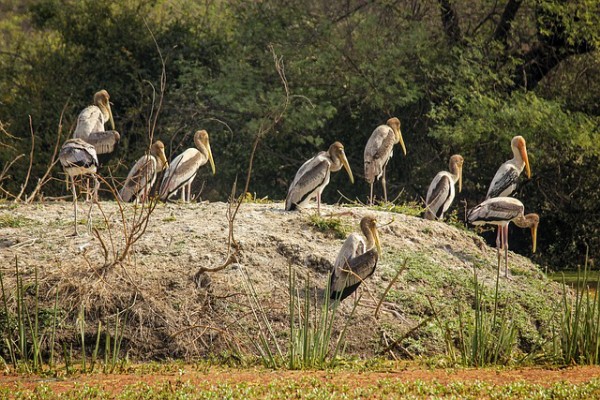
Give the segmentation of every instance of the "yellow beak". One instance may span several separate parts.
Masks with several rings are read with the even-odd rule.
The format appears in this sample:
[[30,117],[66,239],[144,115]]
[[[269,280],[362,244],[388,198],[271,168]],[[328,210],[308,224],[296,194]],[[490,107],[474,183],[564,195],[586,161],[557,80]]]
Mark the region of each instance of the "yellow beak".
[[111,127],[112,130],[115,130],[115,125],[111,108],[110,103],[111,102],[107,101],[106,105],[108,112],[109,116],[109,120]]
[[532,239],[533,243],[532,252],[535,253],[536,251],[537,233],[537,225],[534,225],[531,229]]
[[397,129],[397,130],[394,128],[396,135],[398,138],[399,143],[402,149],[405,156],[407,152],[406,149],[400,129]]
[[463,170],[461,165],[459,168],[459,177],[458,182],[459,188],[458,187],[459,194],[462,190],[462,172]]
[[382,253],[380,241],[377,230],[374,226],[372,229],[372,232],[374,237],[375,245],[379,255],[383,254]]
[[211,167],[211,169],[214,176],[216,173],[215,163],[214,162],[210,145],[208,141],[207,140],[206,147],[208,152],[208,156]]
[[519,150],[522,158],[524,160],[526,173],[528,178],[531,178],[531,174],[527,151],[525,145],[524,145],[520,147],[519,146]]
[[159,152],[159,155],[158,155],[163,165],[162,170],[163,170],[167,169],[169,165],[168,161],[164,152],[164,150],[163,150]]
[[342,150],[341,157],[341,161],[343,165],[349,176],[351,183],[354,183],[354,180],[352,172],[345,154]]

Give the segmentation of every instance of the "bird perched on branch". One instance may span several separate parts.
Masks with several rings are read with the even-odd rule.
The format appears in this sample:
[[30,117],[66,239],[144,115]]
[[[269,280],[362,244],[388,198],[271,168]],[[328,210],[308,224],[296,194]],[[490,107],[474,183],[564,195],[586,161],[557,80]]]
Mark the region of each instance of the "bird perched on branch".
[[384,201],[387,202],[386,173],[386,167],[390,159],[393,155],[393,145],[399,143],[405,156],[406,150],[400,129],[401,125],[399,118],[394,117],[389,119],[385,125],[381,125],[376,128],[371,135],[365,147],[364,154],[364,168],[365,178],[370,185],[370,194],[369,203],[373,205],[373,186],[375,179],[381,179],[384,196]]
[[[72,178],[72,183],[71,188],[73,196],[74,210],[75,235],[78,235],[77,222],[77,196],[74,177],[78,176],[91,175],[95,182],[93,199],[97,198],[97,194],[99,183],[96,175],[99,164],[96,152],[94,146],[80,139],[69,139],[63,145],[59,153],[58,159],[66,174]],[[88,214],[88,232],[91,231],[91,212],[93,204],[92,201]]]
[[138,160],[130,171],[119,193],[121,200],[127,202],[134,200],[144,202],[147,198],[153,186],[160,171],[162,171],[169,166],[165,153],[163,141],[158,140],[151,145],[150,149],[150,153],[143,156]]
[[285,210],[289,211],[304,207],[311,199],[316,197],[317,201],[317,210],[320,215],[321,194],[330,181],[330,173],[339,171],[343,166],[346,170],[352,183],[354,183],[353,175],[344,151],[342,143],[335,141],[329,148],[327,152],[322,151],[315,156],[304,163],[297,172],[289,188],[285,203]]
[[177,190],[181,189],[181,200],[188,203],[191,199],[191,185],[198,172],[199,168],[209,162],[214,176],[216,171],[209,141],[209,136],[206,130],[199,130],[194,135],[194,140],[195,148],[189,148],[174,159],[166,170],[160,187],[159,196],[162,201],[169,199]]
[[443,215],[448,209],[454,200],[455,194],[455,185],[458,181],[458,191],[461,192],[462,188],[462,171],[464,160],[462,156],[458,155],[454,155],[450,158],[449,165],[449,172],[445,171],[441,171],[435,176],[428,189],[426,199],[426,210],[424,216],[428,220],[439,219],[443,219]]
[[500,249],[504,248],[505,256],[505,277],[508,277],[508,226],[511,221],[521,228],[529,228],[531,231],[533,245],[531,250],[534,254],[536,250],[537,234],[537,230],[539,223],[539,215],[534,213],[524,215],[524,205],[517,199],[509,197],[494,197],[486,200],[469,211],[467,217],[468,222],[474,225],[482,225],[489,224],[498,226],[498,234],[496,243],[498,262],[498,270],[500,267]]
[[376,226],[377,221],[374,217],[366,216],[361,219],[360,227],[365,239],[364,239],[357,233],[353,233],[347,238],[339,252],[334,265],[329,285],[329,293],[331,299],[338,299],[342,301],[356,290],[362,281],[366,279],[374,273],[381,250],[379,238]]

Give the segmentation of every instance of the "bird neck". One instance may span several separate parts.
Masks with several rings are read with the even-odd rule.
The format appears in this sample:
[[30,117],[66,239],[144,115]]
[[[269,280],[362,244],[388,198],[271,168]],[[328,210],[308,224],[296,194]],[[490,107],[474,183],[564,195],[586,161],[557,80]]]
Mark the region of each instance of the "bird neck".
[[366,240],[365,251],[368,251],[375,247],[375,241],[374,236],[372,232],[369,228],[368,226],[361,224],[361,228],[363,235],[364,235]]
[[451,163],[453,164],[450,164],[449,172],[450,172],[453,182],[454,183],[458,182],[459,178],[460,170],[457,164],[455,163]]
[[330,171],[335,172],[341,170],[342,166],[343,166],[341,161],[340,158],[335,155],[331,153],[328,153],[329,159],[331,160]]
[[510,161],[521,171],[525,168],[525,163],[521,155],[519,148],[515,146],[516,147],[512,147],[513,154],[513,158]]
[[207,159],[208,157],[208,151],[206,147],[202,141],[198,139],[197,141],[196,139],[194,140],[196,148],[200,151],[201,155],[202,153]]
[[521,215],[516,218],[513,221],[515,224],[516,225],[521,228],[531,228],[531,227],[533,224],[533,222],[525,216],[523,215]]

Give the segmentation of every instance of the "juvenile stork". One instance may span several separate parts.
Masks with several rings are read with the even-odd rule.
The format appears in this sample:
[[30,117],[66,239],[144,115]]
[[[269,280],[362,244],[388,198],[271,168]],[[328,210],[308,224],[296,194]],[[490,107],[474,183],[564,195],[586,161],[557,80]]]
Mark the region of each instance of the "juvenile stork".
[[527,228],[531,229],[532,240],[533,244],[532,249],[533,254],[536,250],[537,232],[539,221],[539,215],[534,213],[524,215],[524,206],[519,200],[509,197],[494,197],[486,200],[469,211],[467,218],[470,223],[474,225],[480,225],[489,224],[498,226],[498,234],[496,243],[498,262],[498,270],[500,267],[500,250],[503,246],[505,254],[505,277],[508,277],[508,225],[512,220],[519,228]]
[[[97,155],[94,146],[80,139],[68,139],[63,145],[59,153],[59,160],[65,172],[73,181],[71,187],[73,196],[74,210],[75,235],[79,235],[77,227],[77,198],[74,177],[82,175],[92,175],[95,181],[94,190],[94,199],[96,198],[99,184],[96,174],[99,165]],[[91,202],[87,217],[88,225],[88,234],[91,230],[91,213],[93,202]]]
[[394,117],[389,119],[385,125],[381,125],[376,128],[371,135],[365,147],[364,154],[364,168],[365,178],[370,185],[370,194],[369,203],[373,205],[373,186],[375,179],[381,179],[384,195],[384,201],[387,202],[387,194],[385,174],[387,165],[390,159],[393,155],[393,148],[394,144],[399,143],[405,156],[406,150],[400,129],[401,125],[399,118]]
[[455,195],[455,185],[458,181],[458,192],[462,191],[462,173],[464,160],[462,156],[458,155],[454,155],[450,158],[449,165],[449,172],[445,171],[438,172],[429,186],[426,197],[426,210],[424,216],[427,219],[432,220],[437,219],[442,220],[444,214],[453,202]]
[[147,198],[156,180],[158,173],[168,167],[168,164],[165,153],[163,141],[157,140],[150,148],[150,153],[143,156],[139,159],[130,171],[119,193],[121,200],[125,202],[129,202],[133,200],[137,203],[138,201],[143,203]]
[[181,189],[181,200],[185,202],[189,202],[191,198],[191,185],[198,172],[199,168],[209,162],[214,176],[216,171],[209,141],[209,136],[206,130],[198,130],[194,136],[194,141],[196,148],[189,148],[182,153],[173,160],[166,170],[160,187],[159,196],[162,201],[169,199],[177,190]]
[[335,141],[329,148],[327,152],[322,151],[315,156],[304,163],[297,172],[289,188],[285,203],[285,210],[289,211],[304,207],[312,198],[316,197],[317,201],[317,211],[320,216],[321,194],[330,181],[330,173],[339,171],[343,166],[347,172],[352,183],[354,183],[353,175],[344,151],[342,143]]
[[367,216],[362,218],[360,224],[361,230],[367,242],[357,233],[353,233],[347,238],[339,252],[335,262],[329,285],[330,298],[333,300],[343,300],[355,291],[362,282],[374,273],[381,250],[379,238],[376,226],[376,218]]
[[486,200],[495,197],[506,197],[513,194],[517,187],[518,179],[524,168],[529,179],[531,174],[525,139],[521,136],[515,136],[511,141],[511,146],[513,154],[513,158],[503,163],[497,171],[491,183],[486,196]]
[[[94,94],[94,104],[87,107],[79,114],[77,121],[77,125],[73,134],[73,138],[80,138],[94,146],[98,155],[109,154],[113,152],[120,139],[120,134],[116,131],[110,104],[110,96],[106,90],[101,90]],[[110,122],[111,130],[106,131],[104,126],[106,122]]]

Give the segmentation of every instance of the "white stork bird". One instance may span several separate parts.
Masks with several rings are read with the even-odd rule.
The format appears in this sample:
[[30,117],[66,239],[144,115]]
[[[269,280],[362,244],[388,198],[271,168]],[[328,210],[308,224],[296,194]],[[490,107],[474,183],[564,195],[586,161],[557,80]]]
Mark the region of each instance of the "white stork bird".
[[[96,152],[94,146],[80,139],[68,139],[63,145],[59,153],[59,160],[66,174],[73,179],[72,189],[74,208],[75,235],[79,234],[77,228],[77,196],[74,181],[74,177],[81,175],[92,175],[95,181],[94,192],[94,198],[96,198],[99,184],[96,174],[99,164]],[[91,213],[93,201],[88,212],[88,232],[91,231]]]
[[443,219],[443,215],[448,209],[454,200],[455,194],[455,185],[458,181],[458,192],[462,191],[462,173],[464,160],[462,156],[458,155],[454,155],[450,158],[449,165],[449,172],[445,171],[441,171],[435,176],[428,189],[426,197],[426,210],[424,216],[428,220]]
[[322,151],[315,156],[304,163],[297,172],[288,190],[285,203],[285,210],[289,211],[304,207],[312,198],[316,197],[317,201],[317,210],[320,215],[321,194],[330,181],[330,173],[339,171],[343,166],[347,172],[352,183],[354,183],[353,175],[344,151],[342,143],[335,141],[329,148],[327,152]]
[[333,300],[338,300],[342,301],[356,290],[362,281],[366,279],[374,273],[381,250],[379,238],[376,226],[376,218],[367,216],[362,218],[360,225],[362,233],[365,237],[366,241],[357,233],[353,233],[347,238],[339,252],[335,262],[329,285],[330,298]]
[[497,197],[504,197],[512,195],[516,189],[519,177],[524,168],[529,179],[531,174],[528,158],[525,139],[521,136],[515,136],[511,141],[511,146],[513,154],[513,158],[507,161],[501,165],[494,176],[487,193],[486,199]]
[[189,148],[182,153],[173,160],[165,172],[160,188],[159,195],[161,200],[165,201],[171,197],[177,190],[181,189],[181,200],[185,202],[189,202],[191,198],[191,185],[200,167],[204,165],[208,162],[210,163],[213,175],[215,174],[215,166],[209,141],[209,136],[206,130],[198,130],[194,136],[194,141],[196,148]]
[[508,225],[512,220],[519,228],[530,228],[531,230],[533,244],[532,249],[533,254],[536,250],[537,230],[539,222],[539,215],[534,213],[524,215],[524,206],[519,200],[509,197],[494,197],[486,200],[469,211],[467,218],[470,223],[474,225],[480,225],[489,224],[498,226],[498,236],[496,241],[498,261],[498,269],[500,266],[500,250],[503,246],[505,254],[505,277],[508,277]]
[[404,155],[406,155],[406,150],[400,128],[401,124],[398,118],[394,117],[389,119],[385,125],[381,125],[376,128],[371,135],[365,147],[364,154],[364,166],[365,178],[370,185],[370,197],[369,201],[372,206],[373,202],[373,185],[376,178],[381,179],[384,193],[384,201],[387,202],[387,193],[385,176],[387,163],[388,163],[393,154],[393,148],[394,144],[399,143],[402,148]]
[[[73,138],[80,138],[94,146],[98,155],[102,155],[112,153],[120,139],[119,133],[115,131],[115,127],[109,99],[111,98],[106,90],[101,90],[94,94],[94,105],[91,105],[82,110],[77,119],[77,125],[73,134]],[[111,128],[110,132],[105,130],[104,126],[106,122],[110,122]]]
[[156,180],[158,173],[168,167],[168,162],[166,158],[163,141],[157,140],[150,148],[150,153],[143,156],[138,160],[130,171],[119,193],[121,200],[127,202],[131,201],[135,199],[136,204],[139,201],[144,202],[148,196]]

